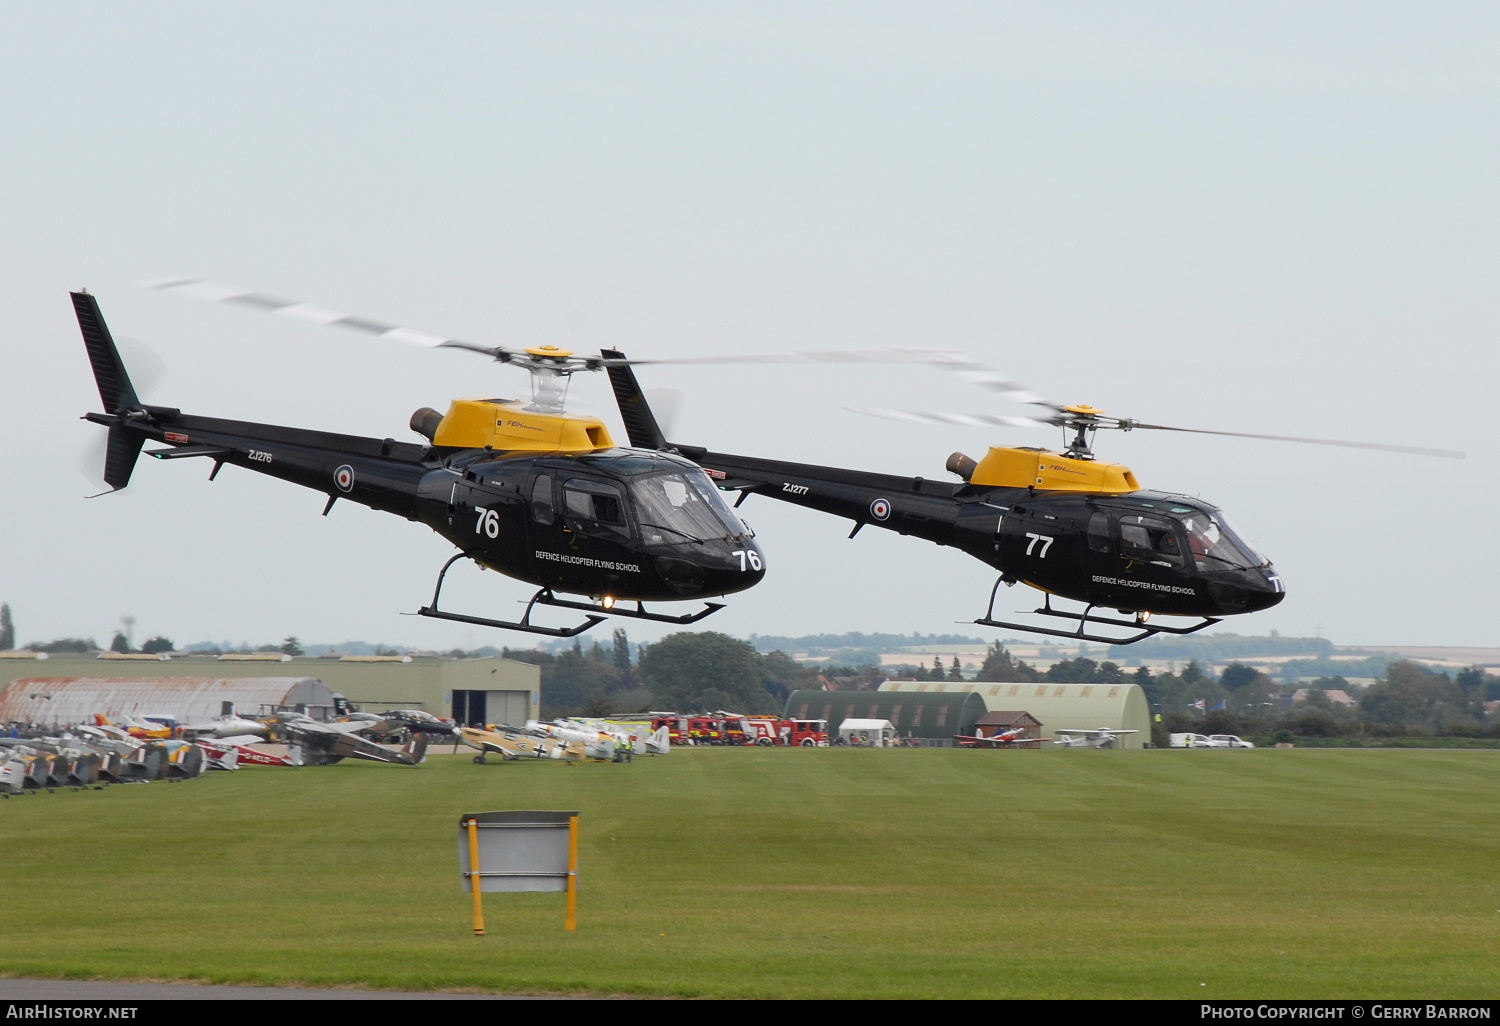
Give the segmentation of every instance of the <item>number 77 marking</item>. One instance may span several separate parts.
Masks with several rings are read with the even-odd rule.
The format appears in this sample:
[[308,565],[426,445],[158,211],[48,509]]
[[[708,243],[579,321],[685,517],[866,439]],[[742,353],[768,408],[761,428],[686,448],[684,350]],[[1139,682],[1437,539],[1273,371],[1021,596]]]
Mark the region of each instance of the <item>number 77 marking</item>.
[[1040,553],[1037,554],[1039,558],[1046,558],[1047,552],[1051,544],[1055,540],[1053,536],[1043,536],[1038,534],[1027,532],[1026,536],[1030,541],[1028,544],[1025,555],[1029,556],[1033,554],[1033,550],[1039,541],[1043,543]]

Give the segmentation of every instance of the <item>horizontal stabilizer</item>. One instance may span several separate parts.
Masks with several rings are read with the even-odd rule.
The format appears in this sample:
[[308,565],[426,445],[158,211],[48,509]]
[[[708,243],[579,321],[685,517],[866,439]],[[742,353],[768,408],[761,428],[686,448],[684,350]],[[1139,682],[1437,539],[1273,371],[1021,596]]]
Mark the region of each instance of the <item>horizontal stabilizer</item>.
[[159,459],[173,459],[195,457],[225,457],[235,455],[237,450],[213,445],[186,445],[172,448],[153,450],[148,450],[146,454]]

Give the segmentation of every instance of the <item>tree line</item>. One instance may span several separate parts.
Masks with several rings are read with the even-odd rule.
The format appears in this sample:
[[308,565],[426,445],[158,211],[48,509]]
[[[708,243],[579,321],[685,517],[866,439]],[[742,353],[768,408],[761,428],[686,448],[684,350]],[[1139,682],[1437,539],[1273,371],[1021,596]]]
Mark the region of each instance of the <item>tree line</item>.
[[[1500,713],[1488,712],[1484,703],[1500,701],[1500,678],[1477,665],[1451,674],[1404,659],[1380,664],[1372,686],[1356,690],[1342,675],[1326,674],[1304,684],[1280,683],[1252,666],[1233,661],[1215,676],[1194,659],[1179,671],[1158,672],[1080,657],[1058,661],[1044,671],[1014,656],[1001,642],[992,642],[973,679],[985,682],[1139,684],[1153,710],[1154,731],[1163,745],[1169,732],[1184,732],[1339,739],[1410,736],[1500,737]],[[499,656],[540,666],[543,716],[619,714],[656,709],[690,712],[724,709],[747,713],[778,713],[792,691],[801,689],[876,690],[886,679],[965,680],[957,655],[946,665],[936,656],[933,666],[883,668],[871,660],[858,665],[808,667],[781,650],[760,651],[754,643],[715,632],[682,632],[648,645],[632,646],[624,629],[616,629],[609,643],[574,641],[569,648],[451,650],[452,657]],[[27,646],[30,650],[61,653],[99,651],[94,639],[66,638]],[[174,652],[172,641],[157,635],[134,649],[124,634],[117,631],[110,647],[116,651]],[[15,629],[8,604],[0,604],[0,648],[14,648]],[[244,650],[303,654],[299,639],[289,636],[280,643]],[[1352,707],[1331,700],[1328,691],[1343,691],[1357,698]],[[820,636],[819,641],[845,643],[875,636]],[[1292,691],[1305,689],[1304,702],[1287,705]],[[377,647],[376,654],[400,654],[400,649]]]

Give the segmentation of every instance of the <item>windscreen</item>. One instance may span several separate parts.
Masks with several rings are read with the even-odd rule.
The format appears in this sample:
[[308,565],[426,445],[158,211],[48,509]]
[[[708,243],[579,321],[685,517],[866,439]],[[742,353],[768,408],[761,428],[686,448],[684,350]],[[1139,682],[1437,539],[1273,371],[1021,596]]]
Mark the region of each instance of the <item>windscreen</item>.
[[1232,568],[1246,569],[1266,565],[1267,561],[1255,548],[1236,534],[1222,515],[1197,512],[1182,519],[1188,534],[1189,546],[1198,569],[1206,570]]
[[629,484],[645,544],[669,544],[686,541],[696,542],[740,536],[745,529],[714,489],[687,474],[665,473],[632,480]]

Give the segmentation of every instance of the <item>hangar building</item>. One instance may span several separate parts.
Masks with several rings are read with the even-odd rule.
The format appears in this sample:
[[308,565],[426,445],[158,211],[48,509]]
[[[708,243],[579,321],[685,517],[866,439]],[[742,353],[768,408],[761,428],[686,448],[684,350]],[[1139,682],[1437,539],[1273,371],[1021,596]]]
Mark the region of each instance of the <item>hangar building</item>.
[[1141,687],[1133,683],[1111,684],[1000,683],[974,681],[960,682],[888,681],[880,686],[879,694],[970,694],[979,697],[985,706],[984,712],[1024,710],[1041,722],[1043,735],[1050,737],[1057,729],[1090,729],[1102,727],[1138,731],[1120,738],[1122,748],[1140,749],[1150,742],[1151,728],[1149,704]]
[[90,723],[96,713],[113,719],[165,715],[184,723],[202,722],[219,716],[227,702],[242,716],[268,716],[276,712],[303,709],[316,719],[329,719],[334,711],[333,693],[323,682],[311,677],[252,677],[228,678],[182,677],[28,677],[18,678],[0,691],[0,723],[20,722],[62,725]]
[[[22,677],[109,678],[315,678],[362,709],[373,711],[397,708],[418,709],[465,723],[494,722],[521,723],[539,716],[540,668],[532,664],[500,658],[459,659],[436,656],[285,656],[279,653],[216,656],[175,653],[167,660],[142,655],[52,653],[43,660],[28,652],[0,652],[0,688]],[[171,709],[153,708],[150,713],[172,713]],[[238,707],[249,713],[255,706]],[[219,715],[217,704],[210,715]]]
[[896,729],[898,736],[931,739],[950,739],[956,734],[972,735],[977,720],[987,712],[984,702],[979,695],[954,690],[943,693],[894,693],[883,691],[849,691],[797,690],[789,696],[783,716],[793,719],[827,719],[831,735],[836,732],[840,723],[847,719],[889,720]]

